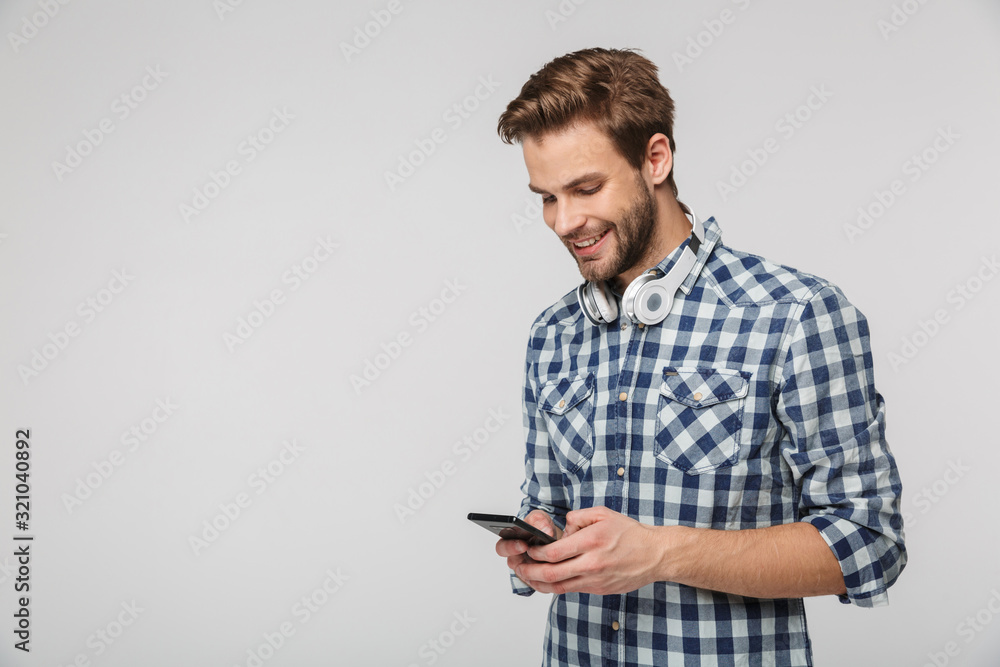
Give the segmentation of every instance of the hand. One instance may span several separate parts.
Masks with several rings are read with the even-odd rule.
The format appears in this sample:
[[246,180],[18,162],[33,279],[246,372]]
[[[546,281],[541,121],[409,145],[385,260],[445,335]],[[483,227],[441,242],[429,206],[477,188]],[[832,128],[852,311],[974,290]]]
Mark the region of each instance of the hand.
[[643,524],[605,507],[595,507],[568,512],[563,539],[548,545],[527,547],[524,558],[509,557],[508,562],[519,578],[537,591],[560,594],[568,592],[582,592],[603,595],[630,592],[657,580],[656,573],[660,571],[662,556],[660,533],[661,529]]
[[[521,564],[535,562],[526,553],[529,547],[525,540],[500,539],[495,546],[497,554],[506,558],[508,567],[514,570]],[[556,526],[549,515],[545,512],[540,510],[534,510],[525,517],[525,522],[558,539],[562,537],[563,531]]]

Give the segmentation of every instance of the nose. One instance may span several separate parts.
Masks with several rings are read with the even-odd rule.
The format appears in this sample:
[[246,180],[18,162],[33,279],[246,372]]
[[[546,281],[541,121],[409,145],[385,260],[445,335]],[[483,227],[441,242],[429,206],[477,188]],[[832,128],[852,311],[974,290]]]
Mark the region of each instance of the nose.
[[562,199],[564,200],[557,200],[550,208],[550,214],[552,218],[550,225],[560,238],[564,239],[568,236],[572,236],[577,230],[585,226],[586,222],[586,216],[572,200]]

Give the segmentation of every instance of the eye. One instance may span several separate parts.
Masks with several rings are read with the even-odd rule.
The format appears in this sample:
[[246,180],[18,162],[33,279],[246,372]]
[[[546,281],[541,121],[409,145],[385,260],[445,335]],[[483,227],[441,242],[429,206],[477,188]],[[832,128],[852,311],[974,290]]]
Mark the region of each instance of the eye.
[[551,203],[555,201],[555,198],[551,195],[543,195],[541,199],[543,204],[547,204]]
[[583,189],[579,192],[584,195],[591,195],[596,194],[603,186],[599,185],[595,187],[588,189]]

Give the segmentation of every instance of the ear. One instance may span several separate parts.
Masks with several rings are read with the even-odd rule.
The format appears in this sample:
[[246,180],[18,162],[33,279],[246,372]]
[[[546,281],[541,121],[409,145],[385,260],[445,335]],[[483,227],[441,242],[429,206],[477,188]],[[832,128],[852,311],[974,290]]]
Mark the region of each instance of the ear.
[[672,153],[669,140],[663,133],[657,133],[652,136],[647,144],[646,153],[646,167],[649,171],[654,186],[661,184],[666,180],[672,169]]

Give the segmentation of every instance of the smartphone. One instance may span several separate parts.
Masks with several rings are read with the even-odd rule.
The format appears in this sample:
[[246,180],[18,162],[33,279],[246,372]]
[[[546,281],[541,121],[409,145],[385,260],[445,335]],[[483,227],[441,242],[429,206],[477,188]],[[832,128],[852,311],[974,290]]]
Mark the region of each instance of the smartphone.
[[548,544],[555,541],[555,538],[534,527],[517,517],[510,515],[504,515],[473,513],[468,513],[468,519],[505,539],[517,539],[526,541],[531,546]]

